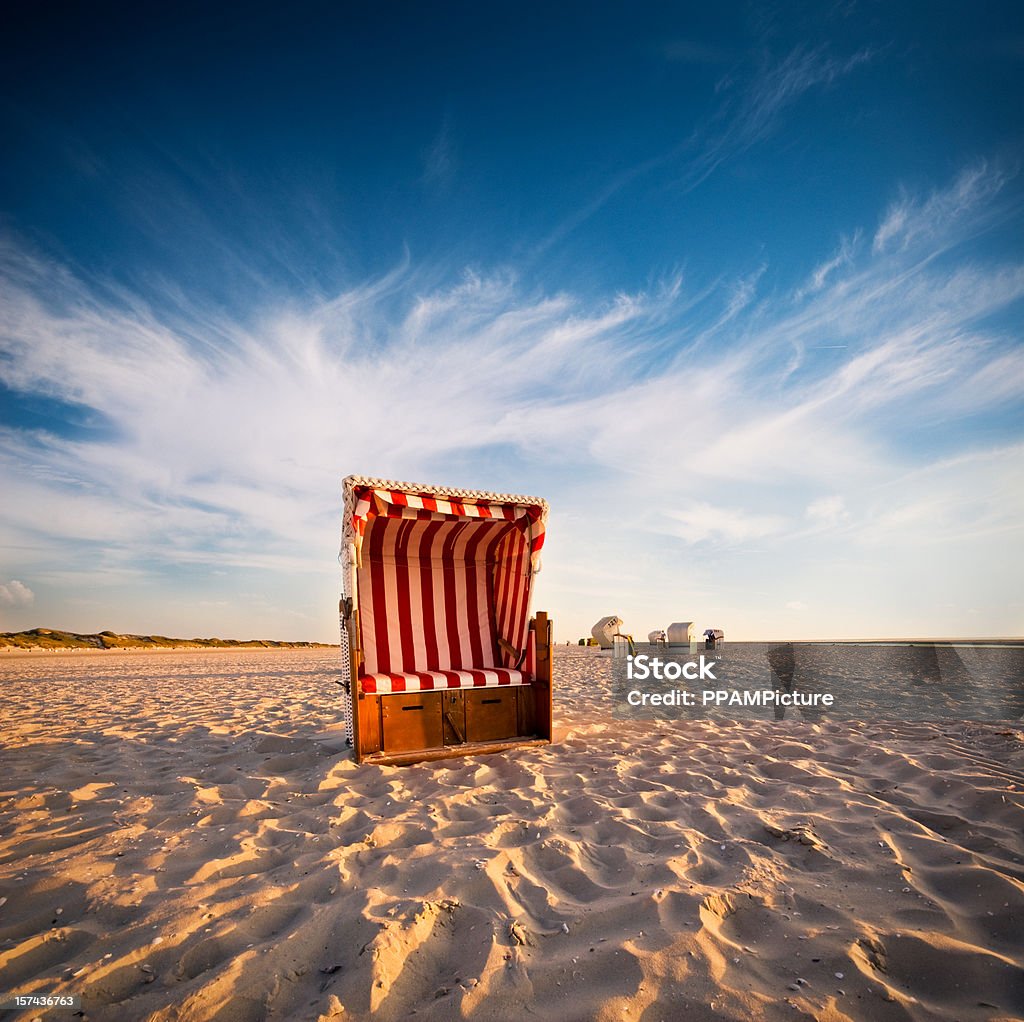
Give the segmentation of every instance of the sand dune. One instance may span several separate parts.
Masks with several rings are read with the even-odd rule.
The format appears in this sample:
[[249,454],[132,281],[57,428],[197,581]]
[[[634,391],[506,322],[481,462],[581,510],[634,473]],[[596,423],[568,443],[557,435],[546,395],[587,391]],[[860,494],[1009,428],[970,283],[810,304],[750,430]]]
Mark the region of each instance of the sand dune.
[[964,724],[626,722],[611,720],[607,661],[576,649],[558,650],[557,746],[404,768],[355,766],[344,751],[333,650],[0,657],[0,991],[79,992],[92,1020],[425,1019],[673,1020],[678,1019],[1012,1019],[1024,1015],[1024,736],[1012,725]]

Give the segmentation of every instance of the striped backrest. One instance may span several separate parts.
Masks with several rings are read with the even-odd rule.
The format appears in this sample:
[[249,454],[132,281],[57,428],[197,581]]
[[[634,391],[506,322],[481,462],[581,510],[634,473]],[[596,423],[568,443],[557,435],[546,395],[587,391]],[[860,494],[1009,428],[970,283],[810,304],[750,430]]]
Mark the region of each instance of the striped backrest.
[[355,494],[358,557],[355,574],[365,674],[517,666],[517,658],[500,648],[499,637],[519,651],[526,646],[534,559],[544,537],[540,506],[434,500],[427,495],[366,489]]

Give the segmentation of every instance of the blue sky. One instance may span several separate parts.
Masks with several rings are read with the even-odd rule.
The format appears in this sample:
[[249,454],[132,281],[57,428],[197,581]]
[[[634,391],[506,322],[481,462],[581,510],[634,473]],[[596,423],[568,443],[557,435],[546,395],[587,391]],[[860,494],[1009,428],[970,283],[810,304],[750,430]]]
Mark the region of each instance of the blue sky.
[[1024,10],[1015,4],[846,4],[478,5],[207,5],[18,7],[1,44],[3,158],[0,169],[0,626],[333,639],[341,478],[348,472],[545,495],[553,510],[537,604],[555,615],[559,638],[577,638],[600,616],[617,612],[636,635],[686,619],[738,638],[850,638],[887,635],[1020,635],[1024,629],[1024,347],[1021,330],[1024,289]]

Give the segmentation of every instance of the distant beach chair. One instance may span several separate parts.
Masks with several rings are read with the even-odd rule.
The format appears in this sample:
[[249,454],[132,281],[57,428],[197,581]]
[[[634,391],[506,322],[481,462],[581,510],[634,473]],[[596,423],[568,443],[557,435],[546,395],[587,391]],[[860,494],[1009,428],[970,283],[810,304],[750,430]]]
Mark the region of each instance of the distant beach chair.
[[624,622],[616,615],[602,617],[592,628],[592,636],[603,650],[613,649],[614,639]]
[[543,499],[348,476],[343,484],[341,640],[346,732],[357,762],[406,763],[550,743],[552,722],[551,622],[543,611],[530,618],[532,588],[544,539],[548,505]]
[[705,644],[706,649],[715,649],[720,647],[724,641],[724,631],[720,629],[709,628],[704,630]]

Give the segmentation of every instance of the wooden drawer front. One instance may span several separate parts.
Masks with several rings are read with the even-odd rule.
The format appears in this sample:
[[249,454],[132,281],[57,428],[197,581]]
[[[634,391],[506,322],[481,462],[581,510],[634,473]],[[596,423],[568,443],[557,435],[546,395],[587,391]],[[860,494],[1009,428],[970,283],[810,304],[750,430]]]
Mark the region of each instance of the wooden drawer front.
[[466,736],[468,741],[486,741],[510,738],[517,736],[517,702],[515,690],[511,688],[503,689],[490,688],[479,691],[465,691]]
[[422,692],[416,693],[386,695],[380,698],[382,722],[383,747],[384,753],[428,749],[441,747],[443,742],[442,713],[442,692]]

